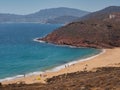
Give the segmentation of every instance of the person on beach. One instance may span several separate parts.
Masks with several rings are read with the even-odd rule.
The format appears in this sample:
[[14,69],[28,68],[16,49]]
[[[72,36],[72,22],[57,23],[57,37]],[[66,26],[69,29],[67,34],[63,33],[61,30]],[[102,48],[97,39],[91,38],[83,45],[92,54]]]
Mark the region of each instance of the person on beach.
[[24,77],[25,79],[25,75],[24,73]]
[[40,74],[40,77],[42,77],[42,74]]
[[67,67],[65,64],[65,69]]

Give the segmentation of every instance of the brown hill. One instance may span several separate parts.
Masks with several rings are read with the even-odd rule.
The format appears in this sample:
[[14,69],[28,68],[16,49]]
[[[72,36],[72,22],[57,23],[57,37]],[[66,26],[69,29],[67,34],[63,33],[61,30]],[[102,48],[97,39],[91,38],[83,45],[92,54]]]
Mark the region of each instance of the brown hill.
[[119,78],[120,72],[120,67],[104,67],[106,68],[101,68],[96,71],[92,72],[93,71],[85,72],[87,71],[78,72],[67,74],[62,75],[51,78],[47,80],[47,84],[28,84],[30,85],[22,84],[23,83],[19,84],[13,84],[4,86],[0,85],[0,90],[120,90],[120,76]]
[[119,47],[120,45],[120,13],[116,12],[118,13],[105,14],[101,17],[105,16],[104,17],[103,19],[93,18],[91,18],[87,20],[76,22],[71,23],[56,30],[50,34],[49,34],[45,37],[41,39],[37,39],[39,40],[42,40],[47,42],[57,44],[68,45],[84,47],[89,47],[102,48],[106,48]]
[[78,19],[77,21],[84,20],[98,18],[96,19],[101,19],[105,18],[105,16],[109,15],[109,14],[118,12],[119,14],[120,10],[120,6],[111,6],[107,7],[101,10],[88,14]]

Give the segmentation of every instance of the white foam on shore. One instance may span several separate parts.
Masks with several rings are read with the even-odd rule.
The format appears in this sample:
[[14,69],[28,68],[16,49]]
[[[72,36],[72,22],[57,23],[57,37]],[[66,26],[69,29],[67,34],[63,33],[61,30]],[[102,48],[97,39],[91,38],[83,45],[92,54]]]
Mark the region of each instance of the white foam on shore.
[[45,73],[41,71],[38,71],[36,72],[29,73],[24,76],[27,76],[38,75]]
[[[101,49],[103,50],[98,54],[91,56],[90,57],[81,59],[67,63],[53,68],[45,71],[43,73],[42,71],[34,72],[23,75],[18,75],[13,77],[9,77],[2,79],[0,79],[0,82],[14,80],[19,78],[23,78],[25,75],[25,77],[34,75],[38,75],[43,74],[47,72],[55,72],[65,68],[66,66],[70,66],[77,63],[90,60],[100,55],[105,53],[107,51],[105,49]],[[41,43],[45,43],[45,41],[39,40],[38,39],[40,38],[36,38],[33,40]],[[77,48],[78,47],[70,46],[69,47],[73,48]],[[67,46],[69,45],[65,45]],[[62,44],[62,46],[63,46],[63,45]]]
[[[75,48],[88,48],[86,47],[78,47],[70,45],[60,45],[47,42],[47,44],[51,44],[52,45],[64,47]],[[46,41],[40,40],[39,39],[44,37],[39,37],[34,39],[33,40],[33,41],[41,43],[46,43]]]
[[45,41],[41,40],[37,40],[41,37],[33,39],[33,41],[40,42],[41,43],[45,43]]
[[49,70],[46,70],[46,72],[55,72],[65,68],[66,66],[70,66],[77,63],[90,60],[100,55],[105,53],[106,51],[107,50],[103,49],[102,50],[99,54],[95,55],[92,56],[87,58],[81,59],[74,61],[61,65]]
[[22,75],[17,75],[12,77],[8,77],[3,79],[0,79],[0,82],[7,81],[9,81],[21,78],[29,76],[38,75],[45,73],[40,71],[38,72],[34,72]]
[[24,77],[24,75],[16,75],[18,76],[9,77],[2,79],[0,79],[0,82],[13,80],[19,78]]

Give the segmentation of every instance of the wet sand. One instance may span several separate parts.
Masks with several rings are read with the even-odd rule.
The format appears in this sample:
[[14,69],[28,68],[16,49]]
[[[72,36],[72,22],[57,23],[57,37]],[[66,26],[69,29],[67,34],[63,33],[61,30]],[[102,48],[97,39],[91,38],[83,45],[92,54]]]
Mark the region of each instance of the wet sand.
[[117,67],[118,66],[119,68],[120,64],[120,48],[115,48],[113,49],[105,49],[105,52],[101,54],[96,57],[92,58],[89,60],[84,61],[80,62],[77,63],[70,66],[66,66],[65,68],[55,72],[47,72],[41,75],[37,75],[27,76],[21,78],[13,79],[15,80],[5,81],[1,83],[3,84],[7,84],[18,83],[23,82],[27,84],[38,83],[40,82],[45,83],[45,80],[48,78],[52,78],[50,77],[56,76],[67,73],[71,73],[79,71],[85,71],[94,70],[95,68],[102,67],[115,66]]

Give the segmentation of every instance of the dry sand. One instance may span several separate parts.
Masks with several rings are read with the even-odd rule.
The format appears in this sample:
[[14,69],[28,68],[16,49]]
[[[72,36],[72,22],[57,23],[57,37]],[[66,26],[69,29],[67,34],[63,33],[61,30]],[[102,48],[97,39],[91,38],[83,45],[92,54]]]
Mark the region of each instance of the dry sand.
[[93,70],[95,68],[100,67],[115,66],[120,66],[120,48],[115,48],[113,49],[105,49],[105,52],[101,54],[96,57],[92,58],[92,59],[80,62],[77,63],[65,68],[55,72],[48,72],[44,73],[40,78],[40,75],[34,75],[21,78],[14,79],[14,80],[7,81],[1,82],[4,84],[10,84],[14,83],[25,82],[27,84],[36,83],[40,82],[45,83],[45,81],[47,78],[51,78],[51,77],[67,73],[70,73],[78,71],[89,70]]

